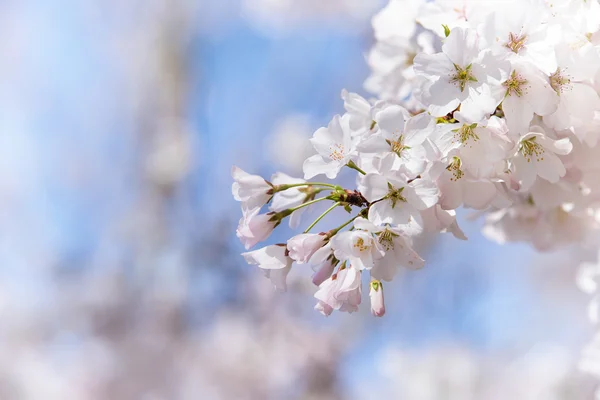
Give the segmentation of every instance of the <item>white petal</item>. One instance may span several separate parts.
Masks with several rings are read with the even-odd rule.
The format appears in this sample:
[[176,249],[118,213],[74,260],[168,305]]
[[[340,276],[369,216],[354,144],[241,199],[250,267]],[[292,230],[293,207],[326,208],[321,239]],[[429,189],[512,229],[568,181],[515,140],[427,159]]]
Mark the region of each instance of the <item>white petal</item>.
[[[404,190],[403,194],[407,201],[417,209],[421,210],[429,208],[436,204],[439,198],[439,189],[432,181],[424,179],[416,179]],[[409,190],[410,187],[414,190]]]
[[387,179],[381,175],[377,174],[367,174],[364,178],[363,183],[364,187],[362,191],[363,196],[370,202],[373,202],[377,200],[381,199],[387,195],[389,191]]
[[402,107],[396,105],[392,105],[377,113],[375,119],[380,129],[381,129],[390,133],[402,133],[404,130],[405,122],[410,115],[407,110]]
[[507,125],[512,135],[518,135],[527,132],[534,114],[533,109],[530,104],[521,97],[517,97],[516,95],[512,95],[505,98],[502,104],[502,108],[505,115]]
[[532,163],[535,163],[536,170],[538,175],[542,178],[552,183],[558,182],[560,178],[564,176],[566,172],[566,170],[561,160],[553,153],[546,151],[542,156],[543,159],[539,159],[533,160],[532,158]]
[[465,206],[475,209],[483,209],[488,207],[496,195],[496,187],[492,182],[486,181],[472,181],[470,182],[466,182],[464,188],[464,202]]
[[329,162],[325,161],[322,156],[318,155],[314,155],[305,160],[303,167],[304,175],[304,179],[310,179],[317,175],[324,174],[329,178],[332,179],[336,177],[342,166],[338,163],[333,161]]

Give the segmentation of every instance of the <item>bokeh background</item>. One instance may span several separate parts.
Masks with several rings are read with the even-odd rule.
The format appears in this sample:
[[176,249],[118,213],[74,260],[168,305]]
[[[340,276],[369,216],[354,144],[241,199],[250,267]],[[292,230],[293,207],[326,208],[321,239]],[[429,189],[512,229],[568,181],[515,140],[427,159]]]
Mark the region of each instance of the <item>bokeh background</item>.
[[[341,88],[367,95],[362,86],[369,73],[365,58],[372,41],[370,18],[383,4],[377,0],[1,0],[0,5],[0,327],[0,400],[332,399],[483,400],[492,399],[555,400],[591,399],[597,382],[576,369],[583,347],[593,334],[586,317],[587,297],[575,288],[576,269],[569,251],[540,255],[524,245],[499,246],[481,237],[481,222],[463,211],[459,219],[470,240],[463,243],[449,236],[422,239],[418,245],[428,265],[421,271],[406,271],[386,289],[387,316],[377,320],[366,307],[356,315],[338,314],[325,319],[314,310],[309,269],[294,266],[288,293],[276,293],[256,268],[246,265],[234,232],[242,212],[231,196],[231,165],[268,176],[277,170],[300,177],[302,161],[312,152],[306,138],[342,110]],[[284,240],[291,233],[282,228],[273,239]]]

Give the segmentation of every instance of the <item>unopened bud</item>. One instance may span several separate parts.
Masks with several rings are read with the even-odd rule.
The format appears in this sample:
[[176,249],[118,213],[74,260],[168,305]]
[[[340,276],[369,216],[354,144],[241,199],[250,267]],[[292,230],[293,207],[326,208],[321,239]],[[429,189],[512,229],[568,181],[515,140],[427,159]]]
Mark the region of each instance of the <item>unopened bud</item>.
[[327,279],[332,276],[335,266],[335,265],[332,261],[334,260],[326,260],[319,268],[312,278],[312,282],[317,286],[319,286]]
[[372,280],[370,284],[370,293],[369,293],[371,304],[371,311],[374,316],[381,317],[385,314],[385,307],[384,300],[383,287],[381,282],[377,280]]

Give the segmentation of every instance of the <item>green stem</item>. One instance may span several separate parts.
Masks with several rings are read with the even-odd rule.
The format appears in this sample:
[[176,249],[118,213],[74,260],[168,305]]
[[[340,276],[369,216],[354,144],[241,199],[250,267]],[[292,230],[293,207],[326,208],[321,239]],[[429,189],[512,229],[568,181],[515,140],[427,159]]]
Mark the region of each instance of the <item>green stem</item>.
[[350,168],[351,168],[357,171],[363,175],[366,175],[366,172],[359,168],[354,162],[355,161],[350,160],[346,165]]
[[277,188],[277,192],[286,190],[290,188],[305,186],[321,186],[328,187],[333,189],[337,189],[339,187],[336,185],[326,183],[316,182],[304,182],[306,183],[288,184],[284,184],[276,186],[275,187]]
[[337,202],[330,207],[317,218],[304,232],[304,233],[308,233],[314,226],[330,212],[335,208],[340,205],[340,202]]
[[347,221],[343,224],[339,226],[339,227],[332,230],[328,233],[328,237],[330,238],[334,236],[336,234],[342,229],[351,223],[357,218],[361,215],[360,214],[356,216]]
[[291,213],[292,212],[297,210],[308,206],[324,200],[332,200],[328,197],[324,197],[303,203],[301,205],[288,209],[287,211]]

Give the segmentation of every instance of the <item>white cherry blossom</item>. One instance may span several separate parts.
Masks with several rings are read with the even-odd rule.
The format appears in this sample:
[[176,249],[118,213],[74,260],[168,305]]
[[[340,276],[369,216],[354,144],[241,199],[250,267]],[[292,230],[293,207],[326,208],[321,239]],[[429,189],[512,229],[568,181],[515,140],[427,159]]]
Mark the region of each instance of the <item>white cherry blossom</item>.
[[360,270],[366,269],[369,270],[373,268],[375,261],[383,257],[384,251],[371,233],[363,230],[355,230],[340,233],[333,237],[331,241],[332,247],[334,251],[334,256],[339,260],[346,260],[356,268]]
[[271,280],[271,281],[276,288],[283,291],[287,290],[286,278],[291,268],[293,261],[290,257],[287,256],[287,250],[284,244],[279,245],[271,245],[254,251],[243,253],[242,255],[249,264],[256,265],[261,269],[266,277]]
[[415,177],[424,171],[427,163],[425,149],[422,144],[433,131],[434,127],[434,121],[428,114],[424,113],[411,117],[409,112],[401,106],[393,105],[384,108],[375,115],[375,121],[379,131],[366,138],[359,146],[359,150],[365,154],[376,154],[382,157],[390,156],[394,158],[393,170],[404,169],[408,176]]
[[263,178],[257,175],[252,175],[233,165],[231,172],[234,182],[232,185],[232,193],[235,200],[242,202],[242,208],[245,213],[250,213],[260,208],[269,201],[273,195],[272,190],[272,185]]
[[340,117],[339,115],[334,117],[327,128],[321,128],[316,131],[312,139],[310,139],[318,154],[310,157],[306,160],[303,166],[305,179],[309,179],[317,175],[324,174],[330,179],[335,178],[343,166],[356,157],[356,144],[352,138],[352,133],[349,125],[351,116],[347,115]]
[[[306,200],[307,194],[306,188],[300,187],[294,187],[283,191],[279,191],[275,193],[269,207],[270,210],[276,212],[281,212],[287,209],[299,206]],[[272,176],[271,183],[276,186],[290,184],[299,184],[306,183],[305,179],[294,178],[278,171]],[[293,229],[297,228],[300,223],[302,214],[306,211],[307,208],[300,208],[291,214],[289,222],[289,226]]]
[[315,308],[325,315],[330,315],[333,310],[337,310],[349,312],[353,312],[357,311],[362,299],[362,294],[361,275],[360,271],[352,266],[346,266],[344,265],[334,274],[320,285],[318,290],[314,295],[318,302]]
[[412,247],[410,236],[420,231],[419,226],[413,226],[413,230],[404,230],[388,226],[378,227],[367,220],[359,217],[354,223],[355,228],[374,234],[376,242],[385,253],[383,257],[375,261],[374,266],[370,271],[373,278],[386,281],[392,281],[397,272],[399,267],[414,269],[419,269],[423,267],[425,262]]
[[414,68],[416,73],[427,79],[421,88],[419,100],[428,106],[429,113],[440,118],[453,111],[460,105],[462,114],[472,120],[477,121],[494,112],[503,97],[501,85],[508,75],[510,68],[509,63],[494,55],[488,50],[482,51],[477,33],[472,29],[455,28],[445,40],[440,53],[430,55],[421,53],[414,58]]
[[555,90],[551,86],[549,78],[539,69],[528,63],[522,62],[520,63],[513,63],[513,68],[510,75],[502,84],[505,90],[505,97],[502,103],[502,109],[511,135],[520,135],[527,132],[535,114],[542,116],[550,115],[558,109],[559,97]]
[[308,263],[314,253],[325,245],[325,241],[326,239],[325,234],[301,234],[291,238],[287,243],[287,247],[289,251],[289,256],[299,264]]
[[[546,23],[550,15],[547,8],[536,0],[508,0],[503,7],[499,7],[497,11],[492,14],[493,18],[487,21],[482,31],[487,43],[494,53],[507,58],[512,62],[526,62],[547,73],[553,72],[557,68],[554,47],[558,32],[557,25],[550,25]],[[517,13],[513,12],[517,7],[521,10]]]
[[271,234],[278,222],[273,219],[274,214],[270,213],[266,214],[259,214],[259,210],[257,208],[256,210],[243,216],[243,217],[240,221],[236,232],[237,236],[244,245],[246,249],[249,249],[258,243],[267,239]]
[[369,209],[368,217],[375,225],[390,224],[405,224],[414,221],[420,225],[421,217],[419,212],[433,206],[438,201],[439,191],[436,185],[429,180],[422,178],[410,180],[403,174],[397,172],[392,169],[394,161],[393,156],[387,156],[381,161],[380,173],[370,173],[366,175],[359,186],[363,194],[368,201],[373,203]]
[[565,175],[566,169],[558,155],[567,155],[572,149],[572,145],[569,138],[565,138],[558,140],[554,140],[546,136],[539,127],[533,127],[531,132],[523,136],[519,142],[516,154],[512,161],[514,168],[515,177],[519,180],[521,187],[521,191],[530,189],[538,176],[552,183],[556,183],[559,179]]
[[591,84],[596,69],[592,66],[600,64],[600,57],[596,49],[589,43],[580,47],[573,48],[573,46],[563,43],[556,47],[558,66],[549,77],[550,85],[558,95],[559,101],[557,109],[554,113],[544,116],[544,121],[549,127],[558,130],[572,129],[578,137],[583,137],[581,130],[589,126],[594,119],[596,113],[600,108],[600,97]]

